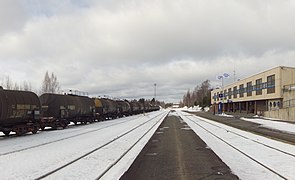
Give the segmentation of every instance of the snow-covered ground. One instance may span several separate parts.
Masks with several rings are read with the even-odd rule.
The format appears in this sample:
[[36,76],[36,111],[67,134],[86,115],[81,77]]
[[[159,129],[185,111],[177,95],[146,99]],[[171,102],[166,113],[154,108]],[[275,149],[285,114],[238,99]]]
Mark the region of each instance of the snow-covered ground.
[[[65,130],[47,131],[42,131],[35,135],[29,135],[18,137],[0,137],[0,174],[1,179],[35,179],[49,172],[53,171],[60,166],[64,165],[85,154],[89,154],[59,171],[48,176],[44,179],[94,179],[101,176],[101,179],[118,179],[129,167],[169,112],[165,110],[160,111],[86,125],[71,126]],[[169,115],[181,116],[194,131],[199,136],[203,139],[206,143],[232,170],[240,179],[281,179],[281,177],[273,173],[277,172],[288,179],[295,179],[295,146],[276,141],[247,132],[242,131],[219,123],[177,110]],[[261,120],[245,119],[246,120],[256,121],[264,126],[275,128],[280,127],[280,130],[291,132],[294,125],[287,123]],[[240,153],[248,154],[248,157]],[[266,167],[270,168],[273,172],[270,171]],[[99,152],[94,150],[99,148]],[[273,146],[275,149],[268,148]]]
[[270,120],[263,119],[259,118],[239,118],[246,121],[250,121],[256,123],[261,124],[262,127],[265,127],[270,129],[274,129],[282,131],[289,133],[295,134],[295,124],[293,124],[285,122]]
[[[190,126],[199,137],[203,139],[206,144],[224,161],[239,178],[252,180],[255,179],[295,179],[295,173],[294,169],[295,165],[295,146],[270,139],[247,132],[236,129],[213,121],[180,111],[177,111],[176,115],[180,115],[185,122]],[[279,173],[277,175],[273,172]]]
[[[64,130],[48,131],[42,131],[35,135],[28,135],[20,137],[16,137],[0,138],[0,175],[1,179],[35,179],[42,176],[47,173],[53,171],[57,168],[70,162],[86,154],[90,154],[59,171],[46,177],[48,179],[94,179],[98,177],[110,167],[113,167],[101,178],[110,179],[118,179],[129,167],[147,142],[169,112],[165,110],[149,113],[108,121],[90,124],[88,125],[72,126]],[[114,166],[115,162],[121,155],[123,163],[119,163]],[[128,149],[133,149],[123,156],[123,155]],[[94,150],[99,149],[99,151]]]

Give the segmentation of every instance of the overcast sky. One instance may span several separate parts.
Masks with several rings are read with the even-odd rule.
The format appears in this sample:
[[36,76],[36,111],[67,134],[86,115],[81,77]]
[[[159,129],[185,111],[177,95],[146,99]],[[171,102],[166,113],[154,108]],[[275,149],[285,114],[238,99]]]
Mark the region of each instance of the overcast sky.
[[121,98],[144,98],[151,99],[154,95],[154,83],[157,83],[157,99],[168,102],[179,102],[186,91],[208,79],[213,86],[218,86],[216,76],[225,72],[231,75],[227,83],[233,82],[233,71],[236,70],[236,77],[241,79],[256,73],[278,66],[288,66],[295,67],[295,0],[143,0],[0,0],[0,81],[9,76],[13,81],[21,83],[25,81],[31,82],[33,90],[39,90],[46,71],[54,72],[63,89],[74,89],[88,92],[91,96],[106,95]]

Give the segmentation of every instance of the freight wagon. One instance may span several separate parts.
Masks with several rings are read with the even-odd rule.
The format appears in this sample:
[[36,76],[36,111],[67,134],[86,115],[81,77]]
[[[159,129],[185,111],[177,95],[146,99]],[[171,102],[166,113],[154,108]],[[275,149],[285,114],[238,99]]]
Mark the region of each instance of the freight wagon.
[[95,119],[95,108],[93,99],[85,96],[80,96],[68,94],[64,95],[60,94],[55,94],[45,93],[39,97],[42,106],[42,110],[41,127],[43,130],[45,127],[49,127],[56,128],[61,127],[65,128],[71,121],[75,124],[80,123],[85,124],[88,122],[93,122]]
[[24,134],[28,132],[37,133],[40,127],[40,103],[38,97],[35,93],[27,91],[4,90],[1,86],[0,89],[0,129],[5,135],[9,135],[11,131],[14,132],[18,135]]
[[83,124],[91,123],[95,121],[99,121],[132,115],[152,111],[159,110],[159,106],[153,106],[143,100],[139,101],[115,100],[104,98],[90,98],[86,96],[81,96],[69,94],[58,94],[46,93],[38,97],[35,93],[27,91],[5,90],[0,86],[0,131],[7,135],[14,131],[17,135],[21,135],[30,132],[34,134],[40,129],[44,130],[46,126],[55,129],[59,127],[66,128],[70,122]]

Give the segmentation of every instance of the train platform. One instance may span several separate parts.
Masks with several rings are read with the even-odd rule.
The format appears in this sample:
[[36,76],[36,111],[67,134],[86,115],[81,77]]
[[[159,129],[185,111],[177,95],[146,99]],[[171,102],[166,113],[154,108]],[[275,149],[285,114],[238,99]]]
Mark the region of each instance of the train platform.
[[142,180],[161,180],[184,179],[188,180],[203,179],[240,179],[235,175],[233,174],[229,168],[206,144],[190,129],[188,125],[177,116],[173,115],[169,115],[165,119],[156,132],[149,141],[128,170],[121,178],[121,180],[139,179]]

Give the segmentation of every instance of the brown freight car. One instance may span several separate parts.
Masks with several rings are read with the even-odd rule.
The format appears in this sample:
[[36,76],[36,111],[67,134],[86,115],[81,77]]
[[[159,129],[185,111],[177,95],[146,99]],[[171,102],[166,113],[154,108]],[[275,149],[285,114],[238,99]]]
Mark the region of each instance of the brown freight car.
[[24,134],[28,132],[36,133],[39,129],[40,125],[40,102],[37,95],[35,93],[27,91],[5,90],[0,86],[0,129],[5,135],[9,135],[11,131],[14,132],[18,135]]
[[41,122],[42,128],[49,127],[56,128],[61,127],[65,128],[71,121],[76,124],[79,122],[85,124],[88,122],[93,122],[95,119],[95,108],[93,99],[86,96],[82,96],[66,94],[67,95],[57,94],[45,93],[39,97],[42,107],[42,118]]

